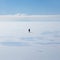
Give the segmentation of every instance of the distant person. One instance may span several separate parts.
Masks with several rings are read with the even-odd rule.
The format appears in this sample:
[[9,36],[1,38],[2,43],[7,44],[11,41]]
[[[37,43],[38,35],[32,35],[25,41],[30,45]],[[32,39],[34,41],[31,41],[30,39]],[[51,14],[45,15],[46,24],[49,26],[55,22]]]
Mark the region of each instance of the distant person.
[[28,32],[30,32],[30,29],[28,29]]

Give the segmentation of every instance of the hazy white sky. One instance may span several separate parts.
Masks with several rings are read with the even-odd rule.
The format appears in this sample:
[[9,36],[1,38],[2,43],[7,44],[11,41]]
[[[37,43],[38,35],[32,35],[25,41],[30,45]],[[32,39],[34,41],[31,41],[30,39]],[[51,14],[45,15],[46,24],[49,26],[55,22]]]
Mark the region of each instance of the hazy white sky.
[[0,21],[60,21],[60,15],[34,15],[22,14],[16,14],[14,15],[0,15]]

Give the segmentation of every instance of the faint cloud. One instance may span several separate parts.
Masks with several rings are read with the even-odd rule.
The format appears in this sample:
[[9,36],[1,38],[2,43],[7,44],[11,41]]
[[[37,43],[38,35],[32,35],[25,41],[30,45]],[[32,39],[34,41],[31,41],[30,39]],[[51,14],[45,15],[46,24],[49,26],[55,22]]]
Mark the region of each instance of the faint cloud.
[[32,15],[24,14],[16,13],[18,14],[10,15],[0,15],[0,21],[60,21],[60,15]]
[[46,45],[56,45],[56,44],[60,45],[60,42],[44,42],[46,43],[42,42],[38,42],[35,44]]
[[28,43],[24,42],[0,42],[0,46],[28,46]]

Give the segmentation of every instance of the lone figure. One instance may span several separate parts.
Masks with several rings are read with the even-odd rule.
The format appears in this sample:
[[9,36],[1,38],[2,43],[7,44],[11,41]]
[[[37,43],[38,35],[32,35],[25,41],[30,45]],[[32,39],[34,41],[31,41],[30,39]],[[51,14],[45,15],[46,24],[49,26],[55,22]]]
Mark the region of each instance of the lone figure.
[[28,29],[28,32],[30,32],[30,29]]

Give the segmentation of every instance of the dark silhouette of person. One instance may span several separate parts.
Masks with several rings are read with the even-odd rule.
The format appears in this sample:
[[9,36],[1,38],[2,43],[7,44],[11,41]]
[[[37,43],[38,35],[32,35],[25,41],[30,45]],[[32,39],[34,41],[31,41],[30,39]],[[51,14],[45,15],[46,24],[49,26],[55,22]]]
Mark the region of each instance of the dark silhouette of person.
[[28,29],[28,32],[30,32],[30,29]]

